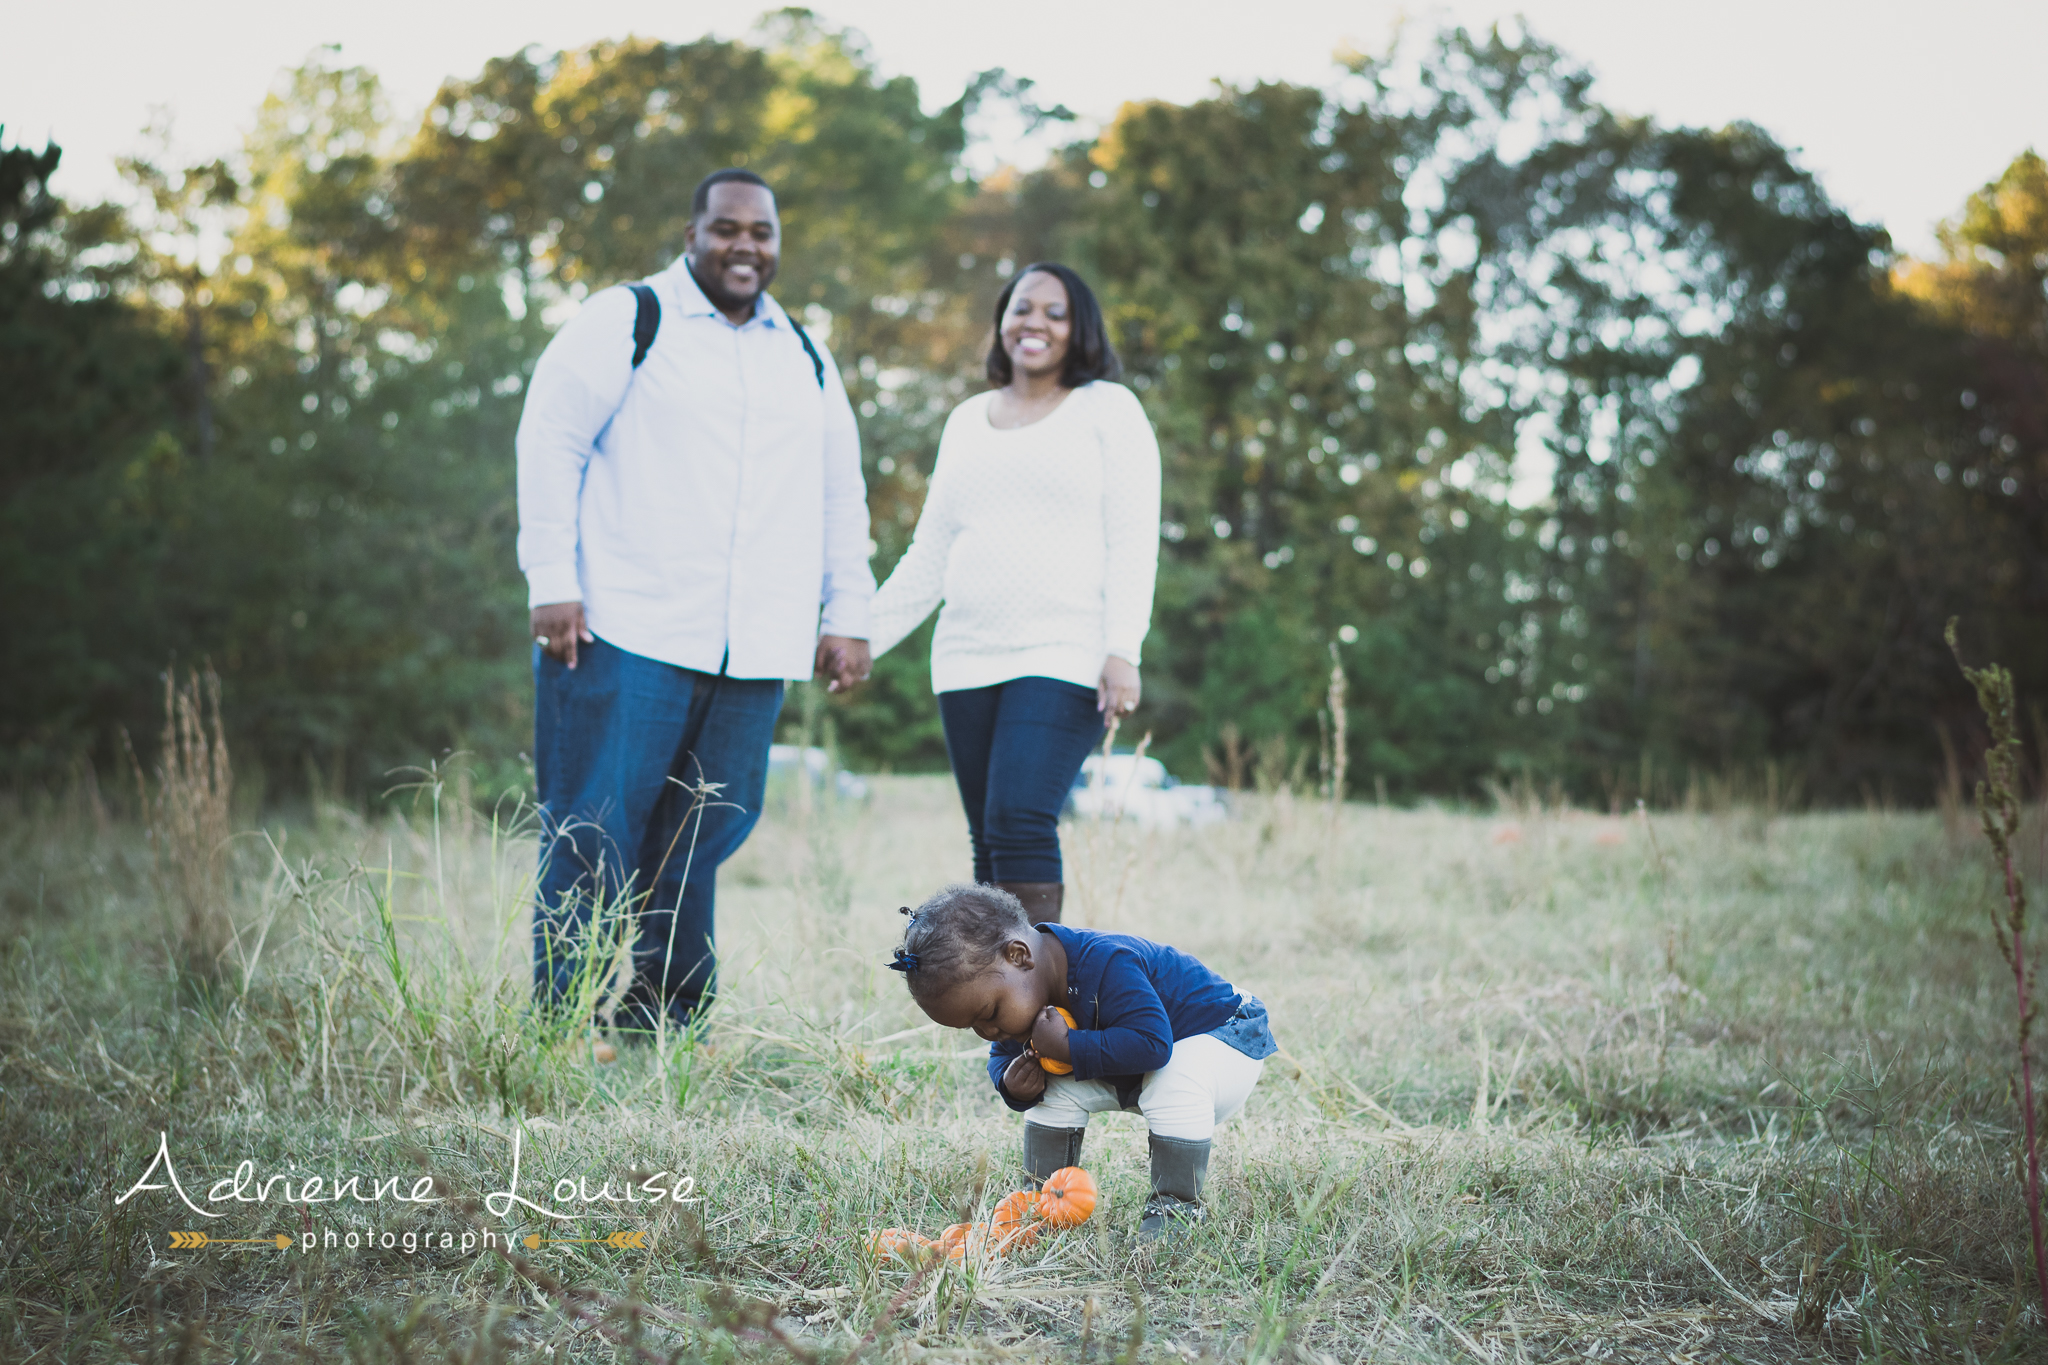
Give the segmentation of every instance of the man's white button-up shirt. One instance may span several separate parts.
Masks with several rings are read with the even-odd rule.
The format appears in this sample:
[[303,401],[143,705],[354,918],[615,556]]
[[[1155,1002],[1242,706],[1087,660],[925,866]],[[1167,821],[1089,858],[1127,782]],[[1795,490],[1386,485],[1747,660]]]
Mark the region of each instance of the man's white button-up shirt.
[[636,299],[624,286],[600,292],[552,339],[536,365],[517,432],[519,559],[533,605],[581,600],[592,633],[631,653],[691,669],[743,678],[809,678],[819,633],[865,639],[874,582],[868,562],[869,524],[855,420],[838,369],[822,346],[823,384],[783,308],[763,293],[750,320],[737,328],[714,309],[681,260],[649,280],[662,304],[657,339],[636,371],[632,364]]

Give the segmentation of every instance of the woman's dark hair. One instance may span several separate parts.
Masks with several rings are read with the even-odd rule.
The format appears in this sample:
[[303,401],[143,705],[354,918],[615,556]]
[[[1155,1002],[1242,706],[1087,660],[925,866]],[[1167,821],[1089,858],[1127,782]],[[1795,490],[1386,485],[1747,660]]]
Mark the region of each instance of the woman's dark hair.
[[944,886],[914,912],[904,909],[909,920],[891,966],[902,972],[915,1000],[926,1001],[939,998],[962,982],[982,973],[1001,958],[1004,945],[1015,938],[1032,943],[1034,930],[1019,900],[1010,893],[989,885],[957,883]]
[[1070,339],[1059,382],[1070,390],[1095,380],[1115,380],[1121,376],[1121,365],[1109,337],[1102,310],[1093,292],[1075,271],[1062,264],[1041,262],[1027,265],[1014,276],[998,296],[994,314],[995,335],[986,363],[987,378],[995,385],[1007,385],[1013,377],[1012,362],[1003,348],[1001,334],[1004,317],[1018,283],[1034,271],[1052,275],[1064,285],[1069,301]]

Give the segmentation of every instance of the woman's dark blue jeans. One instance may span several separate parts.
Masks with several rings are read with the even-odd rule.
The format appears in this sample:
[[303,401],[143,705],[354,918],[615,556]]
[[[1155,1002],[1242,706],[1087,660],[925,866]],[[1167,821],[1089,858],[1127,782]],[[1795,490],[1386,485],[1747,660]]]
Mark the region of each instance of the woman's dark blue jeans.
[[687,1023],[715,989],[715,886],[717,869],[746,839],[762,810],[769,747],[784,692],[782,681],[737,679],[685,669],[636,655],[599,639],[581,646],[575,671],[535,647],[536,775],[541,814],[541,864],[534,932],[535,995],[544,1005],[559,1006],[573,995],[588,952],[604,945],[591,942],[593,913],[635,917],[614,921],[632,940],[633,982],[624,1002],[621,1023],[649,1029],[664,1009],[677,1027]]
[[949,756],[969,824],[977,883],[1063,882],[1057,819],[1084,759],[1102,740],[1105,726],[1094,689],[1044,677],[1022,677],[991,686],[940,693],[938,698]]

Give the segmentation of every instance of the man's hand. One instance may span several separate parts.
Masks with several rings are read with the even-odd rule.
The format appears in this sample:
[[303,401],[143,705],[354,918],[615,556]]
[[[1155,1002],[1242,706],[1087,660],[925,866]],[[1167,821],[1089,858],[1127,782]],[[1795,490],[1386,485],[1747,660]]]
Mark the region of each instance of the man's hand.
[[1037,1101],[1043,1094],[1047,1084],[1047,1075],[1033,1055],[1025,1053],[1014,1059],[1004,1071],[1003,1084],[1010,1097],[1021,1102]]
[[1105,660],[1098,686],[1098,709],[1107,719],[1118,719],[1135,710],[1140,701],[1141,687],[1139,671],[1136,666],[1118,656],[1110,655]]
[[530,613],[531,634],[548,655],[564,663],[572,670],[577,667],[579,643],[594,642],[594,637],[586,627],[583,607],[580,600],[534,606]]
[[825,635],[819,638],[814,661],[814,673],[827,676],[827,692],[845,691],[866,680],[871,673],[872,663],[867,639]]
[[1068,1024],[1056,1008],[1049,1005],[1043,1009],[1034,1022],[1030,1050],[1039,1056],[1062,1062],[1071,1062]]

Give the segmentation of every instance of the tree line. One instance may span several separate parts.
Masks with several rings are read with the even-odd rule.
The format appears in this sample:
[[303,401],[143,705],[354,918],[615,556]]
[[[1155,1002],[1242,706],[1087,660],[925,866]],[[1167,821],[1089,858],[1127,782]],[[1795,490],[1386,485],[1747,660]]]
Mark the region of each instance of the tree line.
[[[1927,800],[1976,722],[1940,632],[1959,613],[1968,651],[2012,665],[2024,699],[2040,697],[2048,600],[2048,166],[2028,152],[1964,205],[1924,262],[1839,210],[1789,153],[1756,127],[1666,128],[1599,107],[1570,56],[1524,34],[1443,29],[1341,64],[1326,84],[1225,87],[1193,104],[1135,103],[1034,170],[970,173],[972,130],[986,116],[1061,127],[1024,78],[992,70],[935,113],[849,34],[785,10],[744,41],[626,42],[508,56],[444,85],[416,127],[395,120],[372,72],[317,59],[279,80],[237,155],[194,166],[157,151],[128,160],[129,203],[66,205],[47,188],[61,149],[0,146],[0,586],[25,612],[0,710],[4,779],[19,787],[121,762],[122,734],[148,734],[166,662],[210,659],[223,675],[239,764],[274,792],[375,790],[388,770],[461,749],[500,787],[518,786],[531,727],[523,585],[515,569],[512,439],[526,377],[552,329],[592,290],[662,269],[680,249],[690,185],[716,166],[749,165],[775,185],[787,232],[778,296],[834,349],[861,417],[879,577],[908,544],[945,411],[976,387],[996,290],[1029,260],[1066,259],[1097,281],[1132,384],[1158,426],[1167,470],[1160,581],[1141,721],[1174,771],[1294,772],[1317,747],[1333,651],[1349,677],[1347,768],[1359,790],[1464,796],[1524,774],[1598,802],[1675,799],[1689,782],[1771,770],[1815,801]],[[825,713],[857,767],[944,767],[921,632]]]

